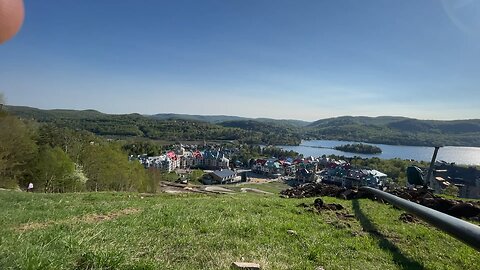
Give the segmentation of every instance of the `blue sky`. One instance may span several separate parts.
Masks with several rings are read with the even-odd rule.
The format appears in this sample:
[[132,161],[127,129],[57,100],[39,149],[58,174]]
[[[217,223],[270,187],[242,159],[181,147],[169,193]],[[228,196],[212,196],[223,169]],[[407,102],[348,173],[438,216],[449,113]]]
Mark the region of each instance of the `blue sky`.
[[399,115],[425,119],[447,119],[480,118],[480,1],[474,0],[392,0],[362,1],[354,0],[306,1],[218,0],[214,1],[102,0],[26,0],[26,20],[20,33],[13,39],[0,47],[0,91],[5,94],[8,104],[50,108],[94,109],[109,113],[139,113],[150,114],[168,112],[196,114],[218,114],[311,120],[342,115]]

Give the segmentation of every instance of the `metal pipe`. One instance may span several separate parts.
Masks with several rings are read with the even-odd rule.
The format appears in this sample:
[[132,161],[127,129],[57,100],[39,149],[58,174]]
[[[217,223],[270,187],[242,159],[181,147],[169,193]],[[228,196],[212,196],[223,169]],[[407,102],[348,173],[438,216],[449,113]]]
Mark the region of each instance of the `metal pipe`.
[[430,185],[430,179],[434,169],[435,163],[439,148],[441,147],[437,146],[436,146],[434,150],[434,154],[433,154],[429,169],[427,175],[426,179],[425,180],[425,187],[429,187]]
[[465,221],[440,212],[435,210],[412,202],[382,191],[368,187],[363,187],[361,188],[379,197],[386,200],[392,204],[416,216],[456,238],[460,240],[474,248],[478,251],[480,251],[480,227],[471,223]]

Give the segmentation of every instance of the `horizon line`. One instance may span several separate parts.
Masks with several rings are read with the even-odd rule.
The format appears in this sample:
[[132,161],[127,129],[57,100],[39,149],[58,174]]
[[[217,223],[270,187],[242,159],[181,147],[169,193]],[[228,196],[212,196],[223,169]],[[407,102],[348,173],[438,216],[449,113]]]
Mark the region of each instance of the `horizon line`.
[[252,117],[236,115],[220,114],[194,114],[190,113],[170,112],[162,112],[151,114],[147,114],[138,112],[120,113],[112,113],[100,111],[101,110],[90,108],[86,109],[58,108],[46,108],[34,107],[26,105],[22,105],[2,104],[5,106],[25,107],[42,110],[48,111],[59,110],[82,111],[95,111],[103,114],[112,115],[121,115],[138,114],[144,116],[166,115],[169,114],[189,116],[214,117],[232,117],[245,118],[245,120],[251,120],[266,119],[282,121],[300,121],[304,122],[311,123],[322,120],[338,118],[347,117],[363,117],[372,118],[391,117],[395,117],[418,120],[429,121],[451,121],[474,120],[480,120],[480,118],[474,118],[452,119],[430,119],[411,117],[395,115],[378,115],[374,116],[362,115],[340,115],[332,116],[324,118],[319,118],[316,120],[309,120],[289,118],[282,118],[260,117]]

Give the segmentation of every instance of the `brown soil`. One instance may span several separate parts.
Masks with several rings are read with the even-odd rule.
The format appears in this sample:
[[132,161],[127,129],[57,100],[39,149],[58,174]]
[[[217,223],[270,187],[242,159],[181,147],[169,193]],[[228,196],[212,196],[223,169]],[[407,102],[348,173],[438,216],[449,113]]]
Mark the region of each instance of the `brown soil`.
[[74,218],[76,221],[88,223],[93,223],[112,220],[117,218],[121,216],[135,214],[140,212],[142,210],[135,208],[128,208],[116,212],[112,212],[104,215],[102,214],[91,214],[78,218]]

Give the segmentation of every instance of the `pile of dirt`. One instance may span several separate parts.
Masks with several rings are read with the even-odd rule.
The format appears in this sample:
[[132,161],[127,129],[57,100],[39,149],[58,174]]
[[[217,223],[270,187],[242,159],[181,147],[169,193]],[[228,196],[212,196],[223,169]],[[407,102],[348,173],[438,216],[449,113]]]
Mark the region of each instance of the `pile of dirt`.
[[315,210],[318,212],[320,212],[324,210],[336,211],[340,211],[345,209],[341,204],[337,204],[333,203],[329,204],[325,204],[323,200],[320,198],[316,198],[313,204],[309,204],[303,203],[299,204],[298,207],[306,208],[313,211]]
[[307,211],[320,214],[320,213],[329,212],[334,213],[336,218],[333,218],[333,216],[329,216],[325,217],[325,222],[333,226],[338,229],[346,229],[351,227],[350,220],[355,218],[355,215],[348,213],[347,209],[346,209],[340,204],[333,203],[327,204],[320,198],[316,198],[314,202],[310,204],[304,203],[299,204],[298,207],[306,208],[306,212]]
[[347,200],[365,198],[375,199],[375,196],[369,193],[360,190],[343,188],[335,185],[330,185],[322,183],[308,183],[287,189],[280,192],[281,195],[286,198],[303,198],[323,196],[335,197]]
[[466,218],[474,220],[480,220],[480,204],[477,202],[472,202],[460,200],[456,200],[444,198],[436,195],[427,190],[423,189],[414,190],[404,189],[396,189],[388,191],[388,192],[399,197],[422,205],[431,208],[440,212],[445,213],[458,218]]
[[[387,192],[399,197],[425,206],[450,215],[459,218],[465,218],[480,221],[480,203],[458,200],[448,199],[435,195],[428,190],[422,189],[410,189],[403,188],[399,189],[386,190]],[[308,183],[284,190],[281,193],[282,197],[289,198],[301,198],[327,196],[339,198],[347,200],[366,198],[383,202],[385,202],[374,195],[368,192],[362,190],[345,188],[333,185],[330,185],[322,183]]]
[[342,210],[345,208],[342,205],[338,204],[325,204],[321,198],[316,198],[313,204],[313,205],[318,211],[325,210],[331,210],[335,211]]

